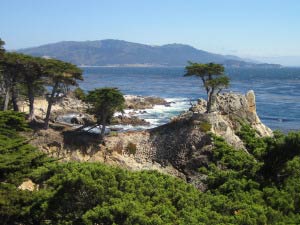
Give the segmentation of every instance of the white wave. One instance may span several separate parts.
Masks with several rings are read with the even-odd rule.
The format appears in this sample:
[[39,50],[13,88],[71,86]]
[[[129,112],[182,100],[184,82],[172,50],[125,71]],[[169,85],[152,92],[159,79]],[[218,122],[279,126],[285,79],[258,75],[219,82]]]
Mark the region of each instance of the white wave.
[[165,124],[165,123],[169,122],[171,118],[178,115],[183,112],[187,110],[191,107],[191,103],[189,99],[185,98],[168,98],[164,100],[166,100],[171,103],[170,104],[169,106],[161,105],[156,105],[151,109],[145,109],[146,113],[140,114],[142,113],[138,113],[135,115],[142,119],[144,119],[151,124],[149,125],[153,127],[154,127]]
[[[166,98],[165,100],[171,104],[167,106],[165,105],[156,105],[150,109],[138,110],[128,109],[124,110],[123,114],[119,112],[115,112],[114,116],[124,115],[129,117],[133,115],[145,120],[151,124],[144,126],[122,125],[112,125],[107,127],[106,133],[109,133],[110,129],[114,129],[122,131],[137,130],[141,130],[153,128],[164,124],[169,122],[171,118],[172,118],[189,109],[191,105],[190,99],[186,98]],[[71,123],[71,119],[74,117],[78,117],[80,113],[69,113],[64,115],[57,118],[58,121],[62,121],[67,123]],[[100,131],[99,127],[95,127],[88,132],[99,133]],[[90,129],[89,127],[84,130]]]
[[[91,129],[91,127],[86,127],[82,130],[87,131],[91,133],[94,133],[99,134],[100,132],[100,130],[102,126],[100,125],[101,126],[97,126]],[[111,131],[109,127],[106,127],[105,130],[105,134],[109,134]]]
[[145,126],[141,126],[125,125],[112,125],[108,127],[112,130],[116,129],[121,132],[128,131],[138,130],[142,130],[149,129],[154,127],[153,125]]
[[145,120],[151,124],[149,125],[160,125],[161,124],[160,119],[146,118]]
[[114,116],[127,115],[129,115],[136,112],[135,110],[131,109],[125,109],[123,113],[122,112],[118,112],[114,113]]

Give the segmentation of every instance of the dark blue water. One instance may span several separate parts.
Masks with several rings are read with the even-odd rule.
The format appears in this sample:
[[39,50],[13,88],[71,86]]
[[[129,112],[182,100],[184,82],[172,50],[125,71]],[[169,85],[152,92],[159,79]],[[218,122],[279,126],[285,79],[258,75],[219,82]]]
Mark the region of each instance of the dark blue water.
[[[267,125],[273,129],[279,129],[285,132],[291,130],[296,130],[300,129],[300,68],[279,68],[277,69],[227,69],[226,73],[230,76],[231,82],[230,90],[235,92],[244,93],[251,89],[255,91],[256,95],[258,113],[262,121]],[[205,93],[202,84],[201,80],[194,77],[183,77],[184,72],[184,68],[103,68],[84,68],[84,81],[79,84],[85,90],[89,90],[101,87],[117,87],[125,94],[152,96],[158,96],[166,98],[178,98],[195,100],[201,97],[205,97]]]

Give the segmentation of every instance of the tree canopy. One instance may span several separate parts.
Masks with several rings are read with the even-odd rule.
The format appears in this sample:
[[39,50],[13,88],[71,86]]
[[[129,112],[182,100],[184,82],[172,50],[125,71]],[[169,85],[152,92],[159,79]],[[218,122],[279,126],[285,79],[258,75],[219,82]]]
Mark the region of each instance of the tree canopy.
[[12,102],[14,111],[19,111],[18,106],[19,94],[24,93],[29,102],[29,113],[28,117],[30,121],[35,119],[34,110],[34,103],[35,95],[44,91],[46,88],[51,91],[50,95],[48,97],[48,105],[45,120],[45,128],[48,129],[51,110],[55,96],[66,90],[70,86],[77,85],[77,80],[82,80],[82,71],[75,65],[55,59],[50,59],[35,57],[13,52],[8,52],[3,54],[3,60],[1,60],[2,69],[1,78],[1,95],[3,98],[3,109],[5,110],[9,109],[9,103]]
[[2,46],[4,43],[0,38],[0,48],[2,56],[0,62],[1,66],[0,81],[0,101],[3,110],[9,110],[11,101],[14,111],[19,111],[18,104],[20,94],[25,94],[25,95],[29,102],[29,111],[28,120],[35,120],[34,109],[34,104],[35,96],[39,93],[43,94],[43,93],[47,88],[51,92],[47,99],[48,101],[48,105],[45,120],[45,128],[48,128],[49,124],[51,109],[56,96],[65,91],[71,86],[77,85],[77,80],[82,80],[82,70],[72,64],[54,59],[49,59],[38,57],[34,57],[14,52],[4,52]]
[[88,92],[87,97],[86,95],[85,99],[91,106],[88,111],[92,114],[96,116],[97,120],[97,124],[102,126],[101,129],[100,135],[103,140],[106,124],[110,121],[116,111],[123,111],[124,107],[125,100],[122,93],[116,88],[102,88],[100,89],[96,89]]
[[[21,93],[19,92],[24,91],[25,95],[29,101],[29,120],[34,120],[34,100],[35,94],[39,92],[44,89],[43,86],[43,80],[41,79],[43,75],[42,66],[44,59],[30,56],[18,53],[5,53],[4,58],[4,71],[3,75],[4,79],[4,83],[7,92],[12,91],[12,97],[18,98],[14,92]],[[13,98],[14,102],[18,100]],[[6,109],[8,107],[3,107]]]
[[230,82],[228,77],[224,74],[224,69],[223,65],[212,63],[205,64],[189,62],[189,65],[185,67],[186,71],[185,76],[195,76],[200,77],[202,81],[207,94],[207,112],[211,112],[214,98],[216,93],[218,93],[223,89],[228,87]]
[[55,96],[59,95],[66,86],[73,86],[77,85],[77,80],[83,80],[82,74],[82,70],[77,67],[76,65],[58,60],[54,59],[48,59],[43,62],[43,67],[42,69],[45,76],[45,81],[47,85],[47,86],[51,87],[51,92],[49,96],[48,97],[48,105],[45,120],[45,129],[48,129],[52,104],[53,106]]

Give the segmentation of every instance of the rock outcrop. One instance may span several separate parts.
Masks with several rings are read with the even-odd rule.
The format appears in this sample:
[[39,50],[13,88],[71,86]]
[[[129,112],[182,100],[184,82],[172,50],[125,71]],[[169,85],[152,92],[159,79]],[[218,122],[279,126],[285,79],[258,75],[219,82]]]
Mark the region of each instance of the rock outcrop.
[[[95,120],[91,114],[90,116],[87,112],[89,105],[83,101],[79,99],[74,96],[73,92],[68,92],[65,96],[57,97],[52,107],[52,111],[51,113],[50,120],[54,122],[57,121],[63,122],[63,117],[68,117],[68,114],[74,114],[73,118],[70,118],[71,121],[66,122],[72,124],[84,125],[93,123]],[[149,96],[148,97],[131,95],[125,95],[125,108],[133,110],[127,115],[119,115],[114,118],[114,124],[127,125],[131,125],[135,126],[140,125],[149,125],[149,123],[143,119],[141,119],[134,114],[139,113],[143,113],[145,109],[150,109],[157,105],[163,105],[168,106],[171,104],[162,98]],[[48,103],[46,98],[37,98],[34,103],[35,107],[35,115],[39,118],[43,119],[46,114]],[[18,103],[22,112],[29,113],[29,102],[23,101]]]
[[[233,122],[233,126],[237,126],[240,121],[249,123],[257,132],[261,137],[268,136],[272,136],[272,130],[264,125],[260,120],[256,112],[256,104],[254,91],[250,90],[244,95],[240,94],[226,93],[219,95],[217,99],[217,103],[219,108],[218,110],[220,114],[226,115]],[[238,127],[234,129],[238,129]]]
[[[131,170],[154,169],[180,177],[195,185],[200,189],[206,189],[201,181],[202,177],[199,177],[198,168],[208,165],[213,148],[213,142],[210,133],[223,137],[228,143],[238,149],[246,151],[244,144],[237,134],[243,123],[249,124],[257,131],[257,135],[262,137],[267,136],[272,136],[272,131],[261,122],[256,112],[256,105],[254,91],[249,91],[246,95],[231,93],[226,93],[217,95],[216,102],[217,110],[211,113],[205,113],[206,109],[206,101],[201,99],[192,107],[186,112],[172,119],[170,123],[149,130],[124,132],[111,134],[105,138],[105,145],[99,145],[98,141],[86,142],[82,141],[88,138],[81,134],[74,136],[70,136],[69,140],[81,141],[81,146],[87,146],[87,143],[94,143],[82,153],[77,144],[67,142],[68,135],[61,136],[60,132],[55,132],[50,136],[49,132],[45,133],[41,131],[37,136],[40,143],[36,140],[32,141],[36,145],[42,145],[45,152],[54,156],[56,151],[64,151],[56,156],[62,157],[66,160],[89,161],[98,161],[107,163],[113,165],[118,165]],[[133,154],[128,151],[128,146],[134,147]],[[57,142],[64,143],[64,146],[57,144]],[[52,144],[48,142],[52,139]]]
[[[238,149],[247,151],[242,141],[237,135],[242,123],[246,123],[250,125],[257,131],[257,135],[262,137],[267,136],[272,136],[272,131],[261,122],[256,112],[255,96],[253,91],[249,91],[246,95],[230,93],[226,93],[218,95],[216,101],[217,107],[217,111],[210,113],[205,113],[206,109],[206,102],[202,99],[187,112],[174,118],[170,123],[153,129],[140,132],[134,132],[120,133],[112,137],[107,137],[105,146],[102,146],[101,151],[108,149],[112,151],[118,151],[122,154],[126,154],[126,146],[130,143],[134,143],[137,149],[133,158],[138,162],[144,163],[151,162],[157,162],[163,166],[171,165],[186,176],[186,179],[193,183],[199,180],[197,169],[200,167],[208,164],[213,145],[209,132],[222,137],[231,145]],[[198,187],[202,189],[202,184],[197,183]]]
[[140,125],[147,126],[151,124],[144,119],[142,119],[136,116],[131,116],[119,115],[115,117],[114,116],[112,123],[112,124],[129,125],[137,126]]
[[157,97],[147,96],[147,97],[131,95],[126,95],[125,97],[126,103],[125,101],[126,108],[131,109],[139,110],[146,109],[150,109],[154,107],[156,105],[165,105],[167,106],[171,103],[168,103],[165,99]]

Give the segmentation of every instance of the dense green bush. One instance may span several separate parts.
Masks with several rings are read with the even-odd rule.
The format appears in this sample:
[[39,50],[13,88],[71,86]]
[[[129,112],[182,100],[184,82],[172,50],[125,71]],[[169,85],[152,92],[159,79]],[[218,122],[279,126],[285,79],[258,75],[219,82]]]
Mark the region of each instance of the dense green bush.
[[[258,139],[250,130],[244,129],[243,137],[247,137],[253,152],[258,148],[262,148],[259,154],[250,154],[244,150],[237,150],[226,144],[222,138],[214,137],[214,148],[210,159],[211,163],[206,167],[202,167],[199,171],[207,176],[206,184],[208,188],[205,192],[201,192],[182,180],[153,171],[133,172],[96,163],[78,163],[74,162],[62,163],[49,158],[30,145],[17,133],[27,129],[23,115],[15,112],[0,112],[0,218],[1,224],[174,224],[300,224],[300,156],[299,151],[300,133],[291,133],[287,135],[277,135],[273,138],[263,140],[262,144],[254,145],[253,138]],[[18,190],[18,186],[26,179],[30,179],[40,187],[35,191]],[[266,176],[271,167],[270,176]]]

